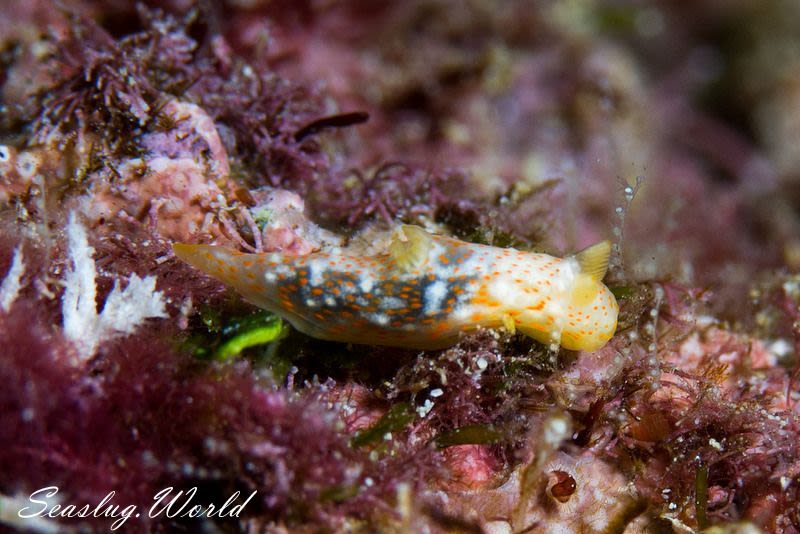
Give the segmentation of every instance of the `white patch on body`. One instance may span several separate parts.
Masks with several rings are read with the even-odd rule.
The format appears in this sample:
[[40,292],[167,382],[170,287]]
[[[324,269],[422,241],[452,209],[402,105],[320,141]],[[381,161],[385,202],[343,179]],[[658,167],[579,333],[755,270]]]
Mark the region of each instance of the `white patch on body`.
[[389,321],[389,317],[384,314],[377,313],[369,315],[369,320],[374,323],[381,325],[386,325]]
[[312,261],[308,263],[309,279],[311,286],[316,287],[321,286],[323,282],[323,277],[326,268],[322,261]]
[[425,291],[425,307],[424,309],[426,314],[431,314],[437,312],[441,307],[442,302],[446,294],[447,288],[443,281],[436,281],[428,286]]
[[474,306],[467,305],[457,306],[452,315],[452,318],[460,322],[465,322],[468,317],[472,314],[474,310]]
[[397,309],[405,307],[405,303],[402,299],[395,297],[386,297],[381,300],[380,303],[381,308],[386,309]]
[[364,293],[368,293],[372,290],[374,283],[372,277],[367,275],[362,277],[359,283],[360,290]]

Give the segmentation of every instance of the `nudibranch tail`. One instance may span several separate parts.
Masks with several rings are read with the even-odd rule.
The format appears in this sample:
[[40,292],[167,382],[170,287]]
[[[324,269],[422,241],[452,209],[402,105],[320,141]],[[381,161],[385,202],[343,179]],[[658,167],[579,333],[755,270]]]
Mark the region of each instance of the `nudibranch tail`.
[[177,243],[172,246],[177,257],[209,275],[234,288],[249,300],[262,307],[262,300],[270,295],[270,287],[263,282],[266,271],[284,261],[280,254],[246,254],[233,249],[221,246]]
[[173,244],[173,251],[178,258],[198,269],[211,275],[229,285],[236,273],[230,271],[230,266],[233,265],[233,259],[238,252],[224,247],[209,245],[203,245],[179,243]]

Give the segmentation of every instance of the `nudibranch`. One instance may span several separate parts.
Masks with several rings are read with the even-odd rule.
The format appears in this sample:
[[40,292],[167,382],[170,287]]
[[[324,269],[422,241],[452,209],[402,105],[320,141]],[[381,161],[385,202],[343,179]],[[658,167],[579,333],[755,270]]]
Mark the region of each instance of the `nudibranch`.
[[434,349],[455,344],[460,333],[480,327],[500,327],[523,333],[543,343],[558,344],[568,349],[592,351],[600,348],[614,335],[619,307],[610,290],[603,283],[611,247],[607,240],[566,258],[470,243],[430,233],[417,226],[403,225],[395,231],[385,252],[369,256],[349,254],[341,249],[293,257],[277,253],[248,254],[223,247],[208,245],[174,244],[175,255],[237,290],[247,301],[280,315],[303,333],[318,338],[343,342]]

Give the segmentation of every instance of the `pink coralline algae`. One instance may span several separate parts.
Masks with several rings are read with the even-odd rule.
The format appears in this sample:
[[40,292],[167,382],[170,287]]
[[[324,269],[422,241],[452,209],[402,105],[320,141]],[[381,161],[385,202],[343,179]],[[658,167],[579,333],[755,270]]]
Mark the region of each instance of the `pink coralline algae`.
[[[40,487],[58,486],[58,504],[97,504],[113,490],[115,503],[138,507],[125,528],[144,531],[201,530],[292,532],[800,532],[800,288],[798,90],[796,7],[792,2],[564,2],[415,0],[399,2],[184,1],[8,0],[0,24],[0,435],[0,524],[14,528],[106,530],[114,523],[108,516],[23,518],[16,513]],[[619,305],[618,329],[599,351],[573,351],[532,340],[503,321],[453,335],[444,349],[421,351],[419,338],[372,345],[341,315],[349,344],[311,338],[175,257],[174,244],[222,245],[241,253],[277,253],[293,262],[346,249],[361,257],[381,254],[402,224],[462,242],[561,258],[608,239],[611,264],[603,282]],[[148,516],[155,495],[165,488],[196,492],[197,503],[221,505],[234,492],[253,496],[237,517]],[[365,285],[354,306],[388,309],[394,301]],[[458,274],[440,265],[439,280]]]

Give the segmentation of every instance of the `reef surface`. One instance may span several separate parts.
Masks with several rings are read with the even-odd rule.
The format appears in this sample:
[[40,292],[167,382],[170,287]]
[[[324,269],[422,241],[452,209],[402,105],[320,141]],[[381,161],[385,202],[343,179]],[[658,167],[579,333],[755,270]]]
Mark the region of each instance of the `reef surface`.
[[[5,0],[0,33],[0,525],[42,531],[125,529],[296,532],[800,532],[800,362],[800,38],[797,2],[748,0],[695,2],[576,0],[534,3],[522,0],[302,1],[233,0],[95,1]],[[346,245],[369,253],[382,245],[377,238],[399,224],[414,224],[468,241],[566,255],[603,239],[612,239],[612,259],[606,282],[620,303],[620,325],[610,343],[594,353],[556,350],[500,328],[470,333],[449,349],[431,351],[326,342],[309,338],[173,256],[174,242],[223,244],[244,251],[298,255]],[[154,498],[167,487],[204,511],[153,511]],[[33,492],[58,487],[46,514],[22,518]],[[116,513],[76,513],[85,504],[93,511],[112,492]],[[208,513],[233,495],[239,495],[237,514]],[[129,505],[141,514],[121,517]]]

